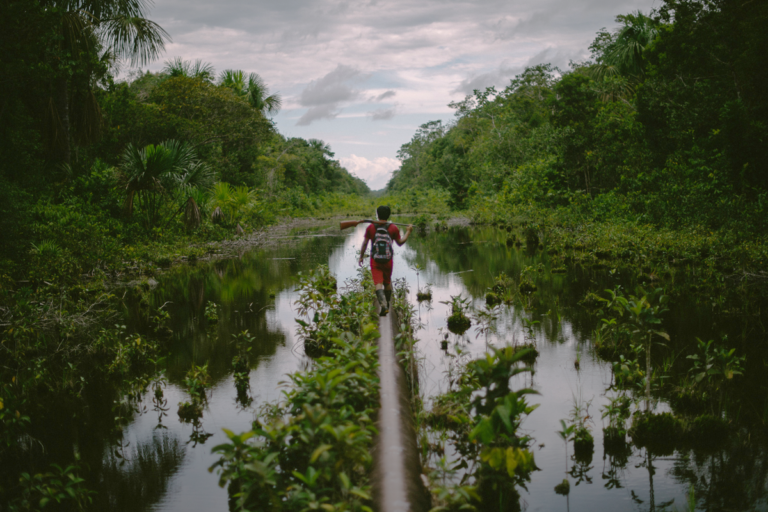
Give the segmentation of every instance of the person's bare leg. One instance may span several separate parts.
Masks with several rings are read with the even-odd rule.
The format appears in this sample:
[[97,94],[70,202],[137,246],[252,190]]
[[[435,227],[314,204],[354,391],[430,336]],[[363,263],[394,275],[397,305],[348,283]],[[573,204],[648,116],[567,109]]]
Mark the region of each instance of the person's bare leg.
[[383,284],[376,284],[375,286],[377,299],[381,307],[380,316],[384,316],[388,313],[389,307],[389,303],[387,297],[385,293],[384,286]]

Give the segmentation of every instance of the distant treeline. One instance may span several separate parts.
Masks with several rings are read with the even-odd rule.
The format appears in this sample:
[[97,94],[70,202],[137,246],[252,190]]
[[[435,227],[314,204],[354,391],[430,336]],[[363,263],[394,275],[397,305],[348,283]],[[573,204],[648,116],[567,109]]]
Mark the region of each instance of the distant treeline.
[[673,227],[694,225],[765,233],[768,223],[768,80],[768,2],[736,2],[725,0],[667,0],[648,16],[639,12],[618,16],[615,30],[600,30],[591,46],[591,60],[572,64],[566,72],[545,64],[528,68],[504,89],[487,88],[452,104],[457,118],[446,126],[438,121],[424,124],[398,154],[403,164],[388,184],[388,191],[437,188],[449,191],[452,207],[503,215],[504,207],[578,208],[599,219],[619,218]]

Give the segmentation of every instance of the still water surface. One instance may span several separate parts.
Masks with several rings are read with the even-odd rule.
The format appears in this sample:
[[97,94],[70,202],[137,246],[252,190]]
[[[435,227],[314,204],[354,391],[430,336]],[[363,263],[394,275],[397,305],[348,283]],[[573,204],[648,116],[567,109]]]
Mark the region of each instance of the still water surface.
[[[729,449],[706,455],[681,453],[649,460],[644,450],[635,449],[626,464],[616,465],[603,456],[601,410],[612,379],[610,365],[594,356],[590,349],[594,322],[578,304],[588,286],[601,289],[632,280],[618,272],[583,272],[549,275],[547,254],[506,247],[505,234],[490,228],[455,228],[443,233],[413,234],[407,245],[396,250],[394,278],[405,278],[411,287],[411,303],[416,304],[417,265],[421,285],[432,284],[433,301],[418,305],[421,392],[427,400],[446,390],[450,356],[439,348],[450,307],[440,302],[456,295],[471,297],[474,307],[483,307],[485,291],[499,271],[515,276],[524,268],[542,266],[535,279],[539,289],[528,310],[503,306],[496,334],[490,335],[487,343],[499,346],[533,337],[540,352],[534,375],[516,384],[520,387],[531,384],[540,393],[528,402],[541,404],[523,424],[535,441],[533,451],[538,467],[521,499],[528,511],[568,510],[573,511],[613,510],[618,511],[684,510],[690,483],[695,482],[700,510],[767,510],[765,451],[755,446]],[[248,430],[260,404],[280,398],[281,384],[288,374],[311,364],[295,334],[295,274],[326,263],[341,282],[355,274],[357,254],[363,235],[363,226],[354,231],[341,233],[330,230],[296,232],[297,240],[281,247],[248,251],[237,258],[173,271],[161,279],[150,299],[154,305],[167,304],[174,334],[166,372],[168,414],[153,409],[152,392],[142,399],[146,410],[125,426],[121,452],[127,461],[121,465],[112,447],[102,455],[98,503],[120,511],[228,511],[226,490],[217,486],[217,477],[207,471],[216,459],[210,448],[226,440],[222,428],[238,432]],[[559,420],[568,417],[575,398],[588,402],[596,448],[592,462],[577,467],[579,478],[572,478],[569,499],[555,494],[553,489],[565,476],[565,448],[555,431],[560,428]],[[178,403],[189,399],[180,384],[189,366],[207,364],[215,383],[199,428],[179,421],[176,411]],[[230,342],[232,335],[247,329],[255,337],[250,378],[252,402],[247,408],[237,401],[230,365],[236,349]],[[708,311],[682,305],[669,314],[687,317],[688,321],[669,322],[669,333],[685,342],[712,334]],[[459,348],[474,357],[486,351],[486,339],[471,329],[463,336],[450,335],[451,352]],[[203,314],[207,301],[219,303],[219,322],[210,326]],[[130,308],[126,319],[133,328],[141,328],[141,316]],[[573,366],[578,352],[581,358],[580,371]],[[525,320],[540,322],[526,331]]]

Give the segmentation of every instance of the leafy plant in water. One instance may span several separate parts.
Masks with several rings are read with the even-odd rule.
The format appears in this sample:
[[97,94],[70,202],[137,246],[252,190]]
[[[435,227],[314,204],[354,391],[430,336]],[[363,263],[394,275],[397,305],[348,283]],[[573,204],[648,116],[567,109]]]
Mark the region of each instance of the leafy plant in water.
[[424,301],[428,301],[432,299],[432,295],[431,284],[427,283],[424,289],[421,288],[419,279],[420,273],[423,269],[418,263],[411,268],[416,271],[417,279],[417,292],[416,297],[419,302]]
[[[371,467],[371,446],[375,430],[373,417],[378,405],[377,347],[371,342],[378,337],[376,312],[373,308],[373,287],[368,273],[361,273],[359,280],[353,281],[339,301],[351,305],[346,314],[360,313],[354,321],[345,321],[347,325],[359,325],[359,335],[348,331],[330,340],[332,357],[319,357],[308,371],[290,374],[291,388],[284,391],[285,403],[268,405],[262,409],[252,431],[239,435],[225,430],[230,441],[213,449],[221,457],[210,469],[219,469],[221,486],[229,484],[233,507],[238,510],[288,511],[318,509],[356,511],[370,510],[370,486],[368,478]],[[315,290],[315,283],[306,283],[307,287]]]
[[626,298],[619,287],[616,291],[606,290],[610,294],[610,299],[602,299],[607,305],[607,309],[615,314],[615,325],[622,325],[627,328],[632,342],[643,347],[645,352],[646,365],[645,378],[645,392],[646,410],[650,410],[652,373],[651,368],[651,351],[654,335],[669,341],[669,336],[666,332],[659,330],[661,320],[660,316],[667,311],[666,305],[667,299],[660,287],[647,294],[642,289],[638,289],[638,296],[632,295]]
[[496,324],[498,320],[500,312],[499,307],[486,304],[484,308],[474,312],[474,318],[476,325],[476,338],[479,338],[481,335],[485,337],[486,347],[488,346],[488,337],[489,333],[495,333],[497,328]]
[[92,502],[92,496],[97,493],[86,488],[84,484],[85,480],[77,475],[81,468],[76,464],[63,467],[52,463],[48,471],[34,474],[26,473],[21,473],[20,484],[23,495],[11,504],[11,510],[37,510],[59,506],[66,510],[74,510],[83,511],[88,510]]
[[218,305],[212,301],[208,301],[205,306],[204,315],[206,319],[207,319],[209,323],[214,323],[218,322],[219,317],[218,312]]
[[[568,473],[568,449],[567,449],[569,441],[571,440],[574,434],[576,429],[576,425],[572,424],[567,424],[565,420],[561,419],[560,421],[562,430],[556,431],[557,434],[563,439],[565,447],[565,470],[566,476]],[[559,492],[559,494],[568,494],[569,490],[569,486],[570,485],[560,488],[566,492]],[[565,478],[564,483],[569,482]]]
[[206,397],[207,391],[211,384],[211,378],[208,372],[208,363],[202,366],[193,365],[187,373],[183,382],[184,386],[194,401],[204,402],[208,398]]
[[367,305],[360,299],[364,293],[362,283],[371,281],[365,279],[366,269],[358,269],[360,276],[356,281],[357,290],[348,294],[338,294],[336,280],[324,264],[306,274],[299,274],[300,288],[299,298],[294,302],[298,307],[298,312],[310,321],[299,318],[295,319],[299,326],[297,332],[304,342],[305,352],[312,357],[316,357],[327,354],[332,346],[331,340],[346,332],[363,335],[361,319],[367,315]]
[[[484,357],[465,363],[456,377],[449,375],[449,379],[456,384],[456,388],[436,399],[432,411],[426,416],[431,423],[452,429],[457,436],[457,448],[466,457],[476,457],[474,477],[478,480],[477,492],[480,499],[469,497],[465,507],[475,506],[482,510],[505,510],[519,499],[515,487],[528,481],[530,473],[536,469],[533,454],[527,449],[531,439],[518,431],[522,422],[537,406],[528,404],[527,395],[537,393],[531,389],[510,390],[509,384],[512,377],[533,371],[522,364],[526,357],[525,351],[517,351],[514,347],[492,348]],[[460,362],[464,357],[460,351],[451,362]]]
[[[729,349],[723,346],[713,345],[713,339],[706,342],[698,339],[699,354],[689,355],[688,358],[694,362],[690,372],[693,376],[696,384],[704,386],[719,395],[716,412],[718,416],[722,415],[726,386],[735,376],[743,374],[743,364],[746,356],[737,356],[734,349]],[[727,342],[727,336],[722,341],[724,346]]]
[[608,418],[608,426],[603,430],[604,434],[604,442],[607,451],[616,448],[621,448],[625,445],[626,429],[626,422],[630,415],[630,410],[631,400],[625,395],[609,398],[609,403],[603,407],[602,419]]
[[570,422],[575,428],[573,432],[574,450],[574,455],[577,461],[582,461],[591,460],[594,447],[594,440],[589,428],[590,419],[589,408],[591,404],[591,399],[585,402],[573,396],[573,407],[571,411]]
[[468,330],[471,325],[471,320],[466,313],[469,308],[470,298],[463,299],[460,294],[456,296],[451,296],[451,301],[441,301],[442,304],[451,305],[451,314],[448,318],[447,324],[450,331],[456,334],[462,334]]

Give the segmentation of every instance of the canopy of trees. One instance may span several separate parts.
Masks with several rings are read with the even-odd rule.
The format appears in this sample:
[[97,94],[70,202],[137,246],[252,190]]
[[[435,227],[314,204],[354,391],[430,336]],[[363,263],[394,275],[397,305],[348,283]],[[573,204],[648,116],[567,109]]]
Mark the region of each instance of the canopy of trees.
[[765,206],[768,199],[768,98],[764,91],[768,70],[765,63],[768,47],[768,5],[764,2],[732,2],[724,0],[667,0],[649,16],[638,12],[617,17],[616,30],[601,29],[591,47],[592,59],[562,71],[545,64],[529,68],[501,92],[492,87],[452,104],[457,118],[448,127],[438,122],[425,123],[400,151],[401,166],[387,187],[394,191],[416,188],[438,188],[450,191],[453,207],[469,207],[473,198],[502,192],[514,202],[554,206],[590,203],[607,215],[617,214],[673,226],[696,224],[715,228],[737,224],[763,231],[767,228]]
[[[121,222],[126,229],[142,225],[145,232],[166,227],[169,221],[177,230],[184,227],[178,214],[187,205],[195,215],[214,209],[213,186],[222,182],[229,186],[216,189],[236,191],[246,187],[250,206],[229,217],[235,224],[245,222],[242,212],[277,212],[314,195],[335,193],[361,195],[370,191],[363,181],[349,174],[338,162],[327,144],[317,140],[287,139],[278,132],[269,117],[280,110],[281,99],[258,74],[229,69],[218,75],[209,63],[171,58],[159,74],[126,68],[156,60],[171,37],[147,17],[145,0],[9,0],[0,3],[0,232],[5,240],[0,255],[15,260],[27,253],[42,233],[33,233],[32,224],[41,226],[45,217],[40,205],[69,203],[64,210],[93,213],[87,224]],[[181,149],[203,179],[186,182],[178,176],[189,176],[188,167],[171,165],[164,168],[159,155]],[[274,202],[283,205],[266,209],[259,202]],[[265,220],[250,216],[251,226]]]

